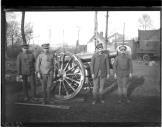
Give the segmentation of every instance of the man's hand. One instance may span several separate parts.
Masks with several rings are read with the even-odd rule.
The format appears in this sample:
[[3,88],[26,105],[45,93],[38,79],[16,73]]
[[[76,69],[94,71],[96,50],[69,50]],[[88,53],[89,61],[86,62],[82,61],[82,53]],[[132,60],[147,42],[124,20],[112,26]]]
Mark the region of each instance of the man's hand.
[[17,75],[16,80],[18,82],[22,81],[22,75]]
[[21,77],[22,79],[22,75],[18,75],[20,79]]
[[129,77],[132,78],[132,73],[131,74],[130,72]]
[[41,75],[38,71],[37,76],[40,80],[41,76]]
[[107,75],[107,79],[109,79],[110,75],[108,73]]
[[114,75],[115,80],[117,77],[116,72]]
[[92,78],[94,79],[94,74],[92,74]]

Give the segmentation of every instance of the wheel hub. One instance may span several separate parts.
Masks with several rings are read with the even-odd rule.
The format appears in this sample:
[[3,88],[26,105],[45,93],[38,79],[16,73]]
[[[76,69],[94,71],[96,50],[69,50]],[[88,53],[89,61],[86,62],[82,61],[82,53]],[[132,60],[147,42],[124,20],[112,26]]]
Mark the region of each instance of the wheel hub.
[[60,70],[59,72],[59,76],[61,76],[61,80],[64,80],[66,77],[66,72],[64,70]]

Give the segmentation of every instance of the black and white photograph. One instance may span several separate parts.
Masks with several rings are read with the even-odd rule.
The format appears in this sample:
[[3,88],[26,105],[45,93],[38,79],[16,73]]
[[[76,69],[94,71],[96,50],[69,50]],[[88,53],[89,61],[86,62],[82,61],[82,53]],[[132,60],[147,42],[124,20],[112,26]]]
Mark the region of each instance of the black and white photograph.
[[21,10],[23,11],[6,10],[3,16],[3,27],[2,32],[4,35],[2,48],[4,52],[4,59],[1,61],[6,65],[2,67],[4,72],[2,86],[1,90],[2,94],[2,126],[93,126],[161,126],[161,59],[161,37],[160,18],[161,12],[156,10],[132,11],[133,10],[121,11],[96,10],[82,11],[73,10],[57,11],[31,11]]

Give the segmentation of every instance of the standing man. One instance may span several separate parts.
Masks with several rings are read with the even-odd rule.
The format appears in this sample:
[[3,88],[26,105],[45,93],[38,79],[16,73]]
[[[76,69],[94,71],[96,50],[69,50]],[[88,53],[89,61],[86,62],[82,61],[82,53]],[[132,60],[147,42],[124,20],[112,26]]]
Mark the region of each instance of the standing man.
[[106,78],[106,76],[108,80],[110,74],[109,65],[109,59],[107,55],[103,53],[103,47],[102,43],[101,43],[96,46],[97,52],[95,53],[94,54],[91,60],[91,69],[93,81],[94,86],[93,89],[93,100],[92,104],[96,104],[98,97],[100,101],[102,103],[104,103],[103,96],[103,90]]
[[114,65],[114,78],[117,78],[118,88],[119,99],[119,103],[123,102],[121,101],[125,99],[127,101],[125,102],[130,102],[130,101],[127,96],[127,91],[129,78],[133,77],[132,76],[133,68],[132,63],[132,59],[126,54],[126,50],[127,50],[126,46],[123,45],[119,47],[119,50],[122,52],[115,58]]
[[54,72],[54,55],[49,52],[49,44],[44,44],[42,45],[43,51],[44,52],[40,54],[37,59],[36,66],[36,70],[38,78],[42,79],[41,80],[44,96],[43,104],[46,104],[50,102],[50,89],[52,82],[52,80]]
[[23,87],[25,98],[24,96],[24,101],[28,101],[30,99],[28,91],[28,78],[30,78],[31,87],[32,95],[31,100],[35,100],[36,96],[36,91],[35,76],[35,58],[33,54],[32,54],[28,51],[29,47],[29,45],[25,44],[23,45],[22,46],[22,51],[17,57],[17,66],[18,78],[22,78],[23,82]]

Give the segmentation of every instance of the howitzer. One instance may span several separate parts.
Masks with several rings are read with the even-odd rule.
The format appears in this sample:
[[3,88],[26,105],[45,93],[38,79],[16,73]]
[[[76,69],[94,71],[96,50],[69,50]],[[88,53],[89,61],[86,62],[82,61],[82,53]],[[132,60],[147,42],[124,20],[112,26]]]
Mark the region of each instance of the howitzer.
[[[90,69],[90,65],[91,59],[93,54],[83,53],[85,54],[74,54],[67,52],[63,52],[61,53],[57,53],[55,60],[55,77],[53,80],[53,87],[51,93],[56,99],[61,100],[65,100],[70,99],[76,96],[81,90],[86,91],[92,89],[93,86],[92,81],[91,73]],[[108,55],[110,59],[110,60],[113,59],[116,57],[116,53],[110,53],[106,50],[103,52]],[[110,67],[111,69],[112,67],[112,63],[113,61],[110,61]]]
[[[73,54],[69,52],[56,52],[55,59],[55,74],[54,72],[53,82],[51,90],[51,95],[55,98],[59,100],[65,100],[70,99],[76,96],[81,90],[86,91],[92,89],[93,85],[90,67],[91,65],[91,59],[93,55],[92,53],[77,54]],[[107,57],[109,57],[109,64],[111,69],[113,68],[113,64],[114,60],[117,55],[117,51],[111,52],[107,51],[109,50],[104,50],[104,54],[107,54]]]

